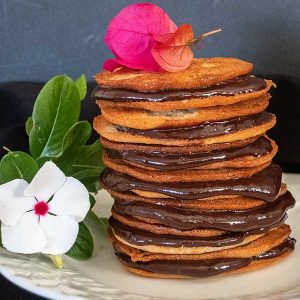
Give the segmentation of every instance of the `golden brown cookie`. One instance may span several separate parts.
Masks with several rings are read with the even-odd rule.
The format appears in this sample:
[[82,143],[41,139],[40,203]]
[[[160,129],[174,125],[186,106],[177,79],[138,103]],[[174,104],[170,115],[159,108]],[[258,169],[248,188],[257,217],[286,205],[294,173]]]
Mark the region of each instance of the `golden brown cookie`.
[[190,89],[204,87],[214,85],[227,80],[250,73],[253,67],[251,63],[234,58],[224,57],[214,57],[212,58],[195,58],[187,69],[177,73],[165,72],[160,72],[156,73],[130,69],[125,68],[119,69],[113,72],[103,71],[95,76],[95,79],[98,84],[104,87],[129,89],[143,91],[154,91],[168,89]]
[[131,143],[127,143],[115,142],[102,137],[100,139],[101,144],[106,148],[121,151],[133,151],[149,152],[172,153],[186,153],[205,152],[226,149],[242,147],[250,144],[256,141],[260,136],[255,136],[248,139],[234,141],[232,142],[222,143],[207,145],[183,146],[174,146],[152,145],[147,145]]
[[124,224],[141,230],[145,230],[153,233],[162,234],[167,234],[183,236],[207,237],[217,236],[225,233],[225,231],[212,229],[197,229],[185,231],[179,230],[171,227],[165,226],[162,224],[153,224],[142,221],[140,219],[128,216],[124,216],[120,215],[113,210],[112,211],[112,215],[115,219]]
[[229,143],[235,141],[244,140],[262,135],[268,130],[274,126],[276,122],[276,117],[272,115],[271,119],[260,125],[224,135],[215,136],[206,138],[196,139],[163,139],[155,138],[133,134],[125,132],[118,131],[115,126],[111,123],[105,120],[104,116],[99,116],[94,119],[94,129],[103,137],[111,141],[126,143],[148,144],[153,145],[180,146],[208,145],[222,143]]
[[274,247],[278,246],[282,243],[287,239],[291,232],[290,225],[284,224],[279,227],[268,232],[258,239],[256,239],[250,243],[246,245],[235,247],[235,248],[199,254],[187,255],[154,253],[141,250],[141,249],[134,248],[119,241],[110,230],[109,236],[113,243],[113,245],[117,250],[130,256],[133,261],[138,261],[145,262],[155,260],[199,260],[206,259],[229,258],[243,258],[252,257],[267,251]]
[[[161,152],[157,152],[153,154],[149,151],[141,152],[135,150],[132,152],[124,150],[123,151],[111,152],[111,150],[104,149],[103,154],[103,159],[111,161],[119,164],[123,164],[148,170],[157,171],[170,171],[171,173],[175,170],[182,169],[208,169],[231,168],[236,168],[251,167],[255,165],[260,165],[269,161],[277,154],[278,147],[273,140],[265,138],[260,138],[255,144],[249,145],[245,148],[237,148],[235,153],[233,148],[229,151],[223,150],[216,152],[199,152],[200,159],[199,161],[198,152],[191,152],[184,157],[184,153],[171,153],[171,156],[165,156],[168,153]],[[233,153],[232,157],[226,157],[226,153],[231,154]],[[180,160],[180,164],[173,164],[176,160]],[[161,159],[157,160],[157,157],[161,157]],[[218,160],[219,156],[223,159]],[[257,148],[260,151],[259,156]],[[164,163],[162,165],[157,163]],[[263,146],[264,148],[260,150]]]
[[[157,192],[145,191],[137,189],[132,189],[131,192],[137,195],[145,198],[156,199],[169,199],[171,198],[167,195],[162,194]],[[201,200],[202,202],[202,199],[198,199]],[[226,197],[225,194],[224,197]],[[110,192],[112,195],[111,191]],[[187,200],[182,200],[185,201]],[[107,189],[106,187],[105,189]],[[213,196],[212,198],[214,198]]]
[[191,109],[218,106],[230,105],[241,102],[259,98],[266,94],[274,84],[271,80],[266,80],[267,85],[264,89],[254,92],[249,93],[237,94],[233,96],[213,96],[205,98],[192,98],[181,100],[176,101],[176,100],[171,101],[159,102],[140,101],[136,102],[133,101],[129,102],[121,102],[104,100],[100,99],[96,101],[99,107],[103,107],[104,108],[109,107],[124,108],[143,109],[151,111],[169,111],[179,109]]
[[248,156],[232,159],[197,167],[181,169],[182,170],[161,170],[148,167],[122,159],[114,159],[107,156],[106,151],[103,152],[102,158],[105,165],[113,170],[144,180],[161,182],[196,181],[222,180],[245,177],[249,177],[267,167],[277,152],[278,148],[274,141],[271,141],[272,151],[260,157]]
[[[278,263],[282,260],[290,255],[293,251],[294,250],[288,250],[282,254],[281,255],[274,258],[268,259],[254,260],[250,262],[247,266],[236,270],[230,271],[225,272],[218,276],[231,275],[235,275],[257,270],[268,267],[269,266],[273,264]],[[136,268],[128,267],[129,266],[124,266],[124,267],[127,271],[137,275],[151,278],[164,279],[189,279],[194,277],[183,276],[185,275],[165,274],[161,274],[150,272]]]
[[[122,193],[107,189],[108,192],[114,197],[122,200],[136,202],[143,202],[151,204],[160,203],[161,205],[173,207],[198,208],[196,209],[213,209],[236,210],[240,210],[247,209],[260,206],[265,204],[266,202],[262,200],[256,198],[236,195],[224,195],[209,197],[201,199],[191,200],[184,200],[167,197],[161,198],[144,197],[136,194],[130,193]],[[277,197],[281,196],[287,192],[287,188],[285,184],[282,184],[280,191]]]
[[[288,238],[290,230],[287,224],[282,226],[245,245],[229,249],[201,254],[182,255],[170,254],[161,254],[146,252],[123,244],[112,236],[113,245],[117,251],[119,259],[126,269],[139,275],[157,278],[190,278],[199,276],[189,276],[176,273],[169,273],[159,268],[156,268],[157,272],[147,271],[147,265],[150,264],[150,270],[155,262],[159,264],[164,262],[168,265],[177,264],[199,265],[203,264],[203,267],[212,260],[216,260],[220,263],[231,259],[236,260],[249,261],[246,265],[233,270],[219,273],[216,275],[230,275],[242,273],[246,271],[250,271],[270,265],[279,261],[293,252],[295,240]],[[212,276],[213,274],[206,273],[201,272],[201,277]],[[270,258],[268,253],[274,253]],[[122,255],[128,258],[124,261]]]
[[119,160],[113,160],[108,158],[104,153],[102,158],[105,165],[110,168],[118,172],[126,174],[144,181],[159,182],[191,182],[210,181],[223,180],[243,178],[247,178],[261,171],[269,166],[271,162],[271,159],[267,160],[260,165],[254,165],[253,163],[254,167],[237,167],[229,168],[213,169],[197,168],[180,170],[168,171],[154,171],[132,166]]
[[280,192],[282,171],[278,165],[273,164],[261,172],[249,178],[244,178],[233,180],[214,181],[204,182],[199,181],[197,184],[193,182],[165,182],[152,182],[138,179],[127,175],[123,173],[117,172],[109,168],[104,169],[100,176],[100,183],[104,189],[109,191],[111,190],[131,195],[134,193],[147,198],[175,198],[185,200],[193,200],[215,196],[230,195],[240,195],[257,198],[270,202],[274,201]]
[[152,253],[157,253],[171,255],[193,255],[206,253],[224,250],[242,246],[247,244],[261,237],[266,234],[255,234],[246,236],[243,241],[238,244],[231,245],[220,247],[205,246],[201,247],[182,247],[164,246],[154,245],[156,244],[150,245],[137,245],[131,244],[127,241],[123,239],[114,232],[114,229],[111,228],[111,230],[116,239],[122,243],[133,248]]
[[[183,231],[197,229],[206,229],[208,228],[227,231],[238,232],[258,230],[262,228],[269,228],[282,222],[286,217],[287,211],[294,206],[295,201],[291,193],[288,192],[274,201],[258,206],[235,210],[224,210],[220,201],[218,208],[208,208],[204,209],[180,207],[164,205],[158,202],[153,204],[138,202],[127,202],[122,200],[116,199],[113,207],[113,211],[122,216],[131,216],[147,223],[155,224],[163,224],[168,227],[172,227]],[[153,223],[149,220],[155,221]]]
[[184,109],[182,110],[176,109],[172,111],[158,112],[154,112],[140,109],[124,108],[120,108],[116,106],[106,106],[100,105],[101,111],[105,119],[111,123],[132,128],[141,129],[168,128],[194,126],[204,122],[225,120],[233,118],[258,114],[266,109],[269,103],[270,95],[266,94],[258,98],[230,105],[209,107],[198,109]]

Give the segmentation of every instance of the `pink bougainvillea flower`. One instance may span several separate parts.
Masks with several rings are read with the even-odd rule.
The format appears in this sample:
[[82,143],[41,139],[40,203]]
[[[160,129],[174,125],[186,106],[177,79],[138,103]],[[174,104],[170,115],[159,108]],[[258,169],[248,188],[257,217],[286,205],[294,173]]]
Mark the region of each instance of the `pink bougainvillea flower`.
[[139,4],[132,4],[121,10],[119,14],[114,17],[109,25],[105,38],[105,41],[108,47],[115,56],[115,58],[106,60],[103,66],[105,70],[113,71],[120,67],[124,67],[154,72],[166,71],[171,72],[178,72],[187,68],[193,60],[194,55],[192,50],[195,45],[201,42],[204,37],[219,32],[219,29],[203,34],[195,39],[191,25],[187,24],[183,24],[178,28],[165,12],[159,7],[150,3],[141,3]]
[[175,33],[169,35],[161,38],[152,49],[152,54],[154,58],[161,68],[169,72],[178,72],[183,70],[187,68],[190,64],[194,56],[193,52],[191,48],[190,43],[194,40],[194,36],[192,26],[188,24],[183,24],[177,29]]
[[176,32],[177,26],[160,7],[150,3],[140,3],[138,4],[133,4],[126,7],[118,14],[114,17],[109,25],[105,38],[105,42],[110,50],[115,55],[116,59],[110,59],[104,63],[103,67],[111,71],[120,66],[124,66],[135,69],[139,69],[147,71],[160,71],[162,70],[160,66],[154,58],[151,51],[157,41],[162,36]]

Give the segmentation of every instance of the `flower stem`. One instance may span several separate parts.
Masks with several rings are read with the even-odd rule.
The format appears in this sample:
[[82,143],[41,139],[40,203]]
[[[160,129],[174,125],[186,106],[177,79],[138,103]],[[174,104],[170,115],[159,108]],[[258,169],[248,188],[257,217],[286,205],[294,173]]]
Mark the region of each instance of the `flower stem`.
[[189,43],[190,47],[194,47],[197,43],[201,42],[205,37],[215,34],[222,31],[220,27],[219,29],[216,29],[203,34],[198,37],[199,38],[194,39]]
[[62,256],[60,255],[49,255],[50,258],[56,267],[59,269],[63,268],[63,263]]

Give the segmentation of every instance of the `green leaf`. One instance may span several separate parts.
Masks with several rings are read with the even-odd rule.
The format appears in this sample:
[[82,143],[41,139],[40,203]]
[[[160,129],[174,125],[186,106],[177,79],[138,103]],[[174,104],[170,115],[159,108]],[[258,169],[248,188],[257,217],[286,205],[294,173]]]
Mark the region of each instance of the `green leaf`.
[[100,187],[98,182],[100,174],[104,167],[101,157],[102,155],[102,146],[99,141],[95,141],[92,145],[86,145],[78,147],[75,156],[72,167],[72,173],[68,176],[73,176],[82,182],[87,188],[89,192],[96,192]]
[[98,225],[99,220],[98,216],[91,210],[90,210],[83,221],[86,225],[91,227],[94,226],[98,226],[99,224]]
[[98,236],[106,236],[107,234],[108,223],[108,219],[106,218],[99,218],[91,209],[86,216],[83,222],[91,229],[93,229],[94,234],[95,234]]
[[3,183],[16,179],[23,179],[29,182],[33,179],[39,168],[35,160],[31,156],[26,153],[19,151],[10,152],[3,157],[0,164],[0,172]]
[[88,140],[90,137],[92,130],[90,123],[87,121],[80,121],[72,126],[68,131],[65,136],[63,140],[62,148],[62,152],[66,151],[67,148],[85,144]]
[[59,167],[67,176],[71,176],[76,178],[82,182],[87,188],[89,192],[96,192],[99,188],[98,180],[100,173],[104,167],[101,158],[102,151],[102,147],[99,141],[95,141],[92,145],[82,145],[68,150],[59,158],[55,162]]
[[81,184],[82,182],[90,193],[97,193],[97,192],[101,187],[99,181],[99,175],[96,179],[91,182],[91,179],[87,180],[83,179],[82,181],[81,179]]
[[108,227],[108,218],[106,218],[102,217],[104,218],[99,218],[99,222],[104,226]]
[[32,155],[34,158],[43,157],[55,157],[61,153],[63,139],[70,128],[78,121],[80,110],[80,100],[78,90],[73,80],[63,74],[62,76],[57,76],[48,81],[39,94],[35,103],[32,116],[33,125],[29,137],[30,150]]
[[86,225],[83,222],[79,223],[79,232],[76,240],[72,248],[65,254],[75,259],[79,260],[83,260],[89,258],[92,254],[94,246],[92,235]]
[[78,171],[88,170],[95,171],[99,173],[104,167],[103,163],[101,159],[102,153],[102,144],[101,146],[99,139],[92,144],[90,145],[85,145],[78,147],[76,151],[76,155],[73,166],[74,172],[75,173],[80,172]]
[[79,180],[83,179],[87,179],[92,178],[91,180],[92,180],[96,177],[99,177],[100,173],[99,169],[95,168],[96,169],[88,169],[82,170],[73,174],[72,177],[77,178]]
[[32,117],[28,117],[28,118],[25,124],[25,127],[27,135],[29,136],[32,128],[33,126],[33,122]]
[[[87,121],[80,121],[72,126],[68,131],[64,137],[62,143],[61,152],[57,153],[56,157],[41,157],[37,159],[38,164],[41,166],[45,161],[50,159],[54,161],[55,163],[55,158],[61,157],[69,148],[72,149],[80,145],[84,145],[90,137],[92,130],[90,123]],[[70,153],[66,153],[66,157],[73,158],[71,157],[70,157]],[[69,164],[69,158],[65,163]],[[58,165],[60,168],[59,164]]]
[[77,179],[82,183],[83,183],[88,190],[89,192],[93,193],[98,192],[96,191],[100,188],[97,188],[96,184],[98,181],[100,175],[100,171],[90,170],[83,170],[81,171],[76,173],[71,176]]
[[100,188],[96,188],[99,187],[95,184],[98,182],[101,170],[97,169],[92,170],[86,169],[73,174],[72,176],[80,181],[85,185],[89,192],[91,192],[95,193]]
[[78,90],[80,98],[80,100],[83,100],[86,96],[87,90],[87,86],[86,79],[84,74],[83,73],[80,77],[75,80],[75,84]]
[[90,208],[91,210],[93,208],[96,202],[95,197],[94,199],[93,195],[89,194]]
[[76,173],[83,171],[92,170],[98,173],[103,169],[103,164],[101,160],[102,147],[98,140],[94,144],[90,145],[82,145],[75,147],[71,147],[65,152],[64,152],[62,156],[56,160],[57,165],[62,169],[67,176],[72,176]]

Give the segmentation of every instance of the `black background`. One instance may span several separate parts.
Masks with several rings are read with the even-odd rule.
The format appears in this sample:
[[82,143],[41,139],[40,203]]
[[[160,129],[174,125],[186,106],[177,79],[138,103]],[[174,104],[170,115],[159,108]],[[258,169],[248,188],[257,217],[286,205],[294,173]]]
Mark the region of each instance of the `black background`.
[[[105,59],[112,56],[107,49],[103,41],[104,34],[111,19],[127,4],[142,1],[118,0],[62,0],[1,0],[0,11],[0,81],[10,81],[21,80],[42,82],[57,74],[67,74],[74,78],[84,72],[91,81],[93,75],[99,71]],[[254,72],[261,74],[274,74],[299,76],[300,62],[299,58],[300,46],[300,0],[155,0],[151,1],[161,6],[177,25],[188,23],[192,24],[196,35],[218,28],[222,28],[223,32],[206,39],[201,50],[196,55],[203,56],[229,56],[236,57],[253,62],[255,66]]]
[[[134,1],[121,0],[117,1],[109,0],[94,1],[88,0],[54,0],[50,1],[46,0],[0,0],[0,146],[6,146],[13,150],[28,150],[28,143],[24,127],[25,120],[31,113],[34,101],[43,83],[58,74],[66,74],[74,78],[78,77],[81,73],[85,73],[89,82],[89,94],[94,85],[92,75],[99,72],[105,59],[111,56],[102,40],[109,21],[121,8]],[[282,165],[285,172],[300,172],[300,26],[300,0],[294,0],[184,0],[162,0],[153,2],[163,7],[177,24],[191,23],[198,34],[220,27],[223,32],[206,40],[198,56],[231,56],[254,62],[254,74],[274,80],[278,87],[272,90],[273,97],[268,110],[276,114],[278,121],[276,127],[270,131],[270,136],[276,140],[280,149],[275,161]],[[40,299],[14,286],[1,277],[0,282],[0,299],[10,300],[15,299]],[[99,112],[93,100],[88,97],[83,103],[82,118],[90,120]],[[0,157],[5,153],[1,148]]]

